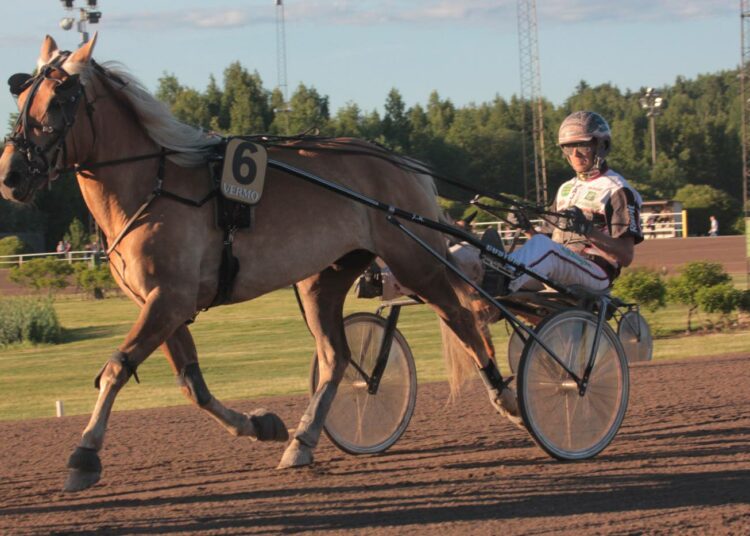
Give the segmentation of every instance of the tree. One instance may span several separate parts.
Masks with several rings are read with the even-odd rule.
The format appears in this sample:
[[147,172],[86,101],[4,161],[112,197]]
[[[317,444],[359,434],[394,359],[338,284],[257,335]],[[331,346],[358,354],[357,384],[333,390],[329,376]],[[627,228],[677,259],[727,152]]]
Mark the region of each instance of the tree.
[[700,185],[688,184],[677,191],[674,198],[681,202],[684,208],[688,210],[688,223],[690,234],[694,235],[698,234],[703,235],[707,234],[709,226],[709,215],[715,215],[722,226],[720,231],[724,234],[729,234],[735,219],[740,216],[740,204],[725,192],[707,185]]
[[364,137],[362,125],[363,119],[361,111],[357,103],[349,102],[344,107],[340,108],[331,122],[331,128],[334,136]]
[[329,129],[328,121],[330,117],[329,112],[329,108],[328,97],[322,95],[313,87],[308,87],[301,83],[290,98],[290,111],[286,112],[287,117],[283,119],[288,122],[288,132],[291,134],[296,134],[308,131],[312,128],[316,128],[323,132]]
[[272,112],[270,106],[270,93],[263,87],[261,79],[257,72],[251,74],[238,62],[234,62],[227,67],[224,72],[224,86],[218,123],[222,131],[235,135],[245,135],[266,132],[272,120]]
[[626,271],[616,279],[613,290],[614,295],[628,302],[636,303],[652,312],[666,305],[667,288],[660,275],[657,271],[646,268],[634,268]]
[[158,86],[155,93],[155,97],[169,106],[172,107],[180,94],[185,89],[180,84],[177,78],[174,74],[169,74],[164,72],[163,76],[158,79]]
[[176,118],[185,123],[208,130],[212,129],[211,124],[212,117],[207,99],[194,89],[187,88],[178,94],[172,106],[172,111]]
[[85,249],[89,242],[89,236],[84,226],[78,218],[74,218],[69,227],[67,232],[63,238],[70,243],[72,251],[81,251]]
[[387,145],[400,152],[408,152],[410,148],[409,143],[411,128],[403,99],[400,93],[396,88],[392,88],[387,96],[384,108],[385,112],[382,122],[382,128],[383,136]]
[[725,282],[720,284],[699,289],[696,294],[696,301],[702,310],[707,313],[720,313],[725,324],[728,323],[728,316],[739,307],[743,297],[742,292],[738,290],[729,282]]
[[692,328],[691,323],[692,317],[701,304],[698,297],[699,293],[705,289],[728,283],[732,280],[729,275],[725,273],[721,264],[702,261],[688,263],[684,266],[680,275],[670,279],[667,284],[668,295],[671,300],[688,306],[687,327],[689,333]]
[[114,280],[108,267],[102,264],[91,266],[85,263],[78,263],[75,268],[75,279],[77,288],[82,291],[90,294],[94,299],[103,299],[105,291],[110,291],[118,288]]
[[433,91],[429,97],[426,113],[427,120],[431,131],[436,135],[443,135],[448,129],[453,121],[455,113],[455,108],[450,100],[441,100],[437,91]]
[[209,82],[204,94],[204,99],[208,114],[210,118],[208,126],[209,129],[217,132],[221,130],[219,123],[219,119],[221,114],[221,107],[223,95],[222,91],[219,88],[213,75],[209,76]]
[[8,236],[0,239],[0,256],[7,256],[23,254],[26,249],[26,246],[20,238],[16,236]]

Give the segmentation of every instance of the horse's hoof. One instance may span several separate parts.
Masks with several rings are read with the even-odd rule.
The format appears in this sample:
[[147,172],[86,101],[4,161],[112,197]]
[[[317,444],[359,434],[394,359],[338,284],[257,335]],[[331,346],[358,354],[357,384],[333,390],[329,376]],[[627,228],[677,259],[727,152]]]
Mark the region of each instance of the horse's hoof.
[[275,414],[264,409],[258,409],[248,415],[255,429],[256,436],[259,441],[276,441],[283,442],[288,440],[289,436],[287,428],[284,422]]
[[96,450],[97,449],[79,446],[74,450],[69,459],[67,465],[70,471],[64,487],[64,491],[79,491],[87,488],[99,481],[102,470],[102,466]]
[[302,444],[295,438],[286,449],[278,466],[277,469],[284,469],[307,466],[313,464],[313,454],[312,449]]
[[89,488],[100,480],[101,472],[92,472],[75,469],[71,469],[67,478],[63,489],[67,492],[77,492]]

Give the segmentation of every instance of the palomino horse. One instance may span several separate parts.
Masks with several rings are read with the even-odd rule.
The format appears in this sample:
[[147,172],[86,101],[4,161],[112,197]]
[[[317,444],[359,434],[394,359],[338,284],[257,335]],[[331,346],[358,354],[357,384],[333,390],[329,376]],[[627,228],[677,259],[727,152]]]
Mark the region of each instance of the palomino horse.
[[[35,76],[15,75],[8,81],[17,97],[21,116],[0,158],[0,193],[7,199],[24,202],[62,170],[74,167],[84,199],[110,244],[110,268],[121,289],[140,306],[139,317],[97,378],[99,394],[90,420],[70,460],[65,490],[85,489],[99,480],[102,468],[97,452],[102,448],[106,426],[116,395],[145,359],[160,346],[177,376],[185,395],[233,434],[261,440],[286,441],[289,435],[283,421],[265,410],[248,415],[232,411],[211,395],[199,370],[197,353],[187,325],[196,312],[211,305],[217,293],[224,235],[216,224],[214,202],[197,207],[175,201],[174,195],[198,201],[213,187],[207,160],[218,140],[177,121],[164,106],[146,92],[134,78],[114,64],[99,65],[91,59],[96,38],[72,53],[62,52],[48,35],[43,42]],[[482,369],[493,403],[500,412],[516,412],[514,393],[501,381],[469,305],[468,292],[453,274],[372,209],[282,172],[269,169],[263,198],[255,208],[253,229],[235,233],[233,246],[240,268],[227,303],[237,303],[297,283],[320,361],[320,383],[278,467],[283,468],[310,465],[328,411],[349,358],[342,321],[343,302],[350,285],[376,255],[384,259],[401,282],[434,307],[452,339],[454,363],[471,363]],[[348,139],[295,147],[295,142],[269,149],[270,156],[390,204],[435,220],[440,217],[432,177],[404,170],[390,154],[368,143]],[[448,255],[441,235],[423,227],[407,224],[419,237],[443,255]],[[157,183],[173,196],[152,197]],[[356,150],[323,150],[325,143]],[[453,386],[459,381],[460,366],[453,366]],[[169,148],[169,157],[157,155]]]

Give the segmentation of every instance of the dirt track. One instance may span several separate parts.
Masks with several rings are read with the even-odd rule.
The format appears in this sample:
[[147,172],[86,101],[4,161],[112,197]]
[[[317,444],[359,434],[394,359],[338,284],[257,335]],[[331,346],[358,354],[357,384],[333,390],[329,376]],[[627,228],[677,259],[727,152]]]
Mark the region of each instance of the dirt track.
[[[259,534],[324,530],[336,533],[519,534],[750,534],[750,356],[635,366],[631,371],[631,404],[622,429],[611,446],[592,461],[566,464],[549,459],[520,431],[490,414],[485,394],[468,392],[457,406],[445,406],[446,384],[421,385],[416,414],[405,436],[386,455],[357,458],[343,454],[322,439],[313,469],[280,472],[274,469],[284,447],[230,437],[195,409],[189,407],[114,413],[103,458],[103,482],[80,494],[61,494],[65,462],[86,420],[80,417],[0,423],[2,474],[0,481],[0,533],[163,533]],[[305,398],[264,400],[291,424],[299,418]],[[239,402],[234,406],[244,410],[257,407],[256,403]]]

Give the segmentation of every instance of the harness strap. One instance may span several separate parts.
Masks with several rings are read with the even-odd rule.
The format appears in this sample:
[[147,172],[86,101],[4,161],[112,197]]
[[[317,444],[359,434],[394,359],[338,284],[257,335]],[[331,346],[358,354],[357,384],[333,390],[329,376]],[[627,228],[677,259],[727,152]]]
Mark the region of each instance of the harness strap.
[[149,158],[159,157],[156,186],[136,212],[130,217],[123,228],[106,251],[106,256],[110,255],[140,217],[157,197],[165,197],[193,207],[199,208],[213,198],[217,196],[219,189],[215,188],[211,191],[199,201],[195,201],[164,190],[162,188],[164,177],[166,155],[177,152],[163,149],[160,153],[145,155],[118,160],[105,162],[100,165],[81,166],[81,169],[88,169],[132,161],[143,160]]
[[154,190],[136,212],[128,221],[109,247],[105,253],[107,257],[112,253],[119,243],[130,230],[135,221],[137,220],[153,201],[157,197],[161,194],[160,190]]
[[233,288],[236,276],[239,271],[239,261],[233,254],[232,247],[235,229],[234,227],[225,227],[224,232],[224,238],[221,261],[219,271],[219,278],[217,292],[212,302],[208,308],[221,305],[227,302]]

